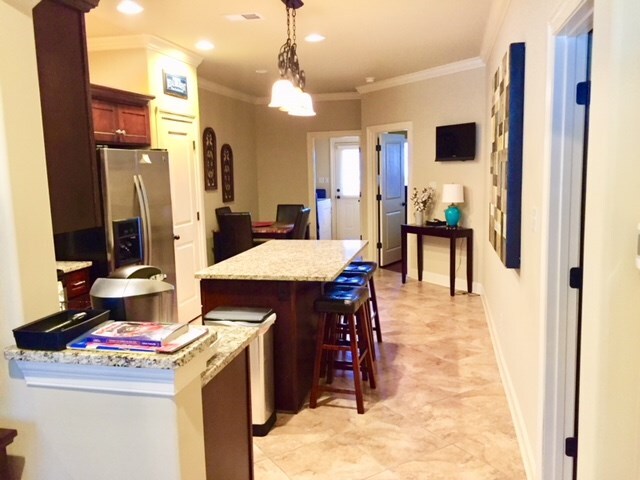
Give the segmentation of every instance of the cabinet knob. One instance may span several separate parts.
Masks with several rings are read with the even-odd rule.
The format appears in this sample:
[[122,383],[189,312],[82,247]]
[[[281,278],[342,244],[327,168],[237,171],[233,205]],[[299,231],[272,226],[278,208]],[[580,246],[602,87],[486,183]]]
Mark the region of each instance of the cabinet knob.
[[180,238],[180,235],[174,235],[174,240],[180,240],[181,236]]

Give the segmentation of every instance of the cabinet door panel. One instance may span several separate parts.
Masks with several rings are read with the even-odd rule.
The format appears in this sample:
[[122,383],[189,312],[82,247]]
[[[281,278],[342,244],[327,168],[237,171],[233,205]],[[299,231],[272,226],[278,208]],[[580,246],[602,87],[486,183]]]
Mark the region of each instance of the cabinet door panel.
[[138,106],[120,105],[118,108],[118,123],[119,127],[122,132],[119,137],[121,143],[141,145],[150,145],[148,110],[146,106]]
[[96,143],[113,143],[117,141],[116,129],[118,129],[118,123],[117,110],[115,105],[111,103],[98,100],[92,100],[92,111],[94,132],[94,136]]

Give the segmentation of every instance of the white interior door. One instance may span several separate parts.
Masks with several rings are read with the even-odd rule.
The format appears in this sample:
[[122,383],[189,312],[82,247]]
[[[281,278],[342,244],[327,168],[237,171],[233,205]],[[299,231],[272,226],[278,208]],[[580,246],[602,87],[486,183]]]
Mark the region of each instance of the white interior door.
[[203,250],[198,225],[199,221],[196,154],[195,147],[195,124],[191,118],[160,113],[158,121],[159,141],[160,147],[168,150],[169,154],[174,233],[174,243],[176,267],[176,297],[179,322],[190,321],[201,314],[199,282],[194,276],[196,271],[202,268],[202,258]]
[[333,148],[334,168],[334,190],[333,195],[335,208],[334,212],[335,232],[334,239],[342,240],[347,239],[360,239],[360,205],[361,191],[360,168],[360,149],[358,143],[335,143]]
[[401,260],[401,225],[405,220],[405,191],[404,170],[405,160],[404,156],[406,139],[404,135],[398,134],[381,134],[380,139],[380,170],[379,188],[380,202],[379,206],[380,218],[380,234],[379,241],[381,245],[380,254],[381,267]]

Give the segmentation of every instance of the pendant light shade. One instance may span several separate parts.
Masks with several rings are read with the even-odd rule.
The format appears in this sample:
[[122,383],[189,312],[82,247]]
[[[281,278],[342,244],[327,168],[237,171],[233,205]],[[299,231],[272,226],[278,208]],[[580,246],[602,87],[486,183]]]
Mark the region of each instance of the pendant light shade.
[[302,0],[282,0],[286,7],[287,19],[287,39],[280,49],[278,56],[278,66],[280,77],[273,85],[269,107],[277,108],[294,116],[314,116],[315,113],[311,96],[303,91],[306,80],[305,72],[299,66],[296,41],[296,9],[303,5]]
[[274,108],[280,108],[287,105],[291,102],[291,98],[295,95],[295,90],[291,82],[287,79],[281,78],[274,83],[272,87],[271,100],[268,106]]
[[314,116],[317,114],[314,110],[311,96],[307,93],[300,91],[297,96],[296,101],[289,110],[287,114],[294,116]]

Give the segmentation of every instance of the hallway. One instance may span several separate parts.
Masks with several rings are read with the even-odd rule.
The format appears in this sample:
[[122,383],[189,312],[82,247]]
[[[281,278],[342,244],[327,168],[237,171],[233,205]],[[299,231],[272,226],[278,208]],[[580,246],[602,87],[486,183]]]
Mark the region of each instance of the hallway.
[[[275,427],[268,436],[254,439],[255,480],[320,479],[345,480],[445,480],[524,480],[525,475],[505,395],[501,383],[480,296],[459,294],[452,298],[446,288],[410,279],[403,287],[398,273],[379,268],[376,283],[380,305],[384,343],[378,345],[378,390],[365,389],[365,415],[357,415],[353,397],[338,394],[324,395],[315,411],[307,408],[295,415],[280,414]],[[351,384],[346,377],[340,380]]]

